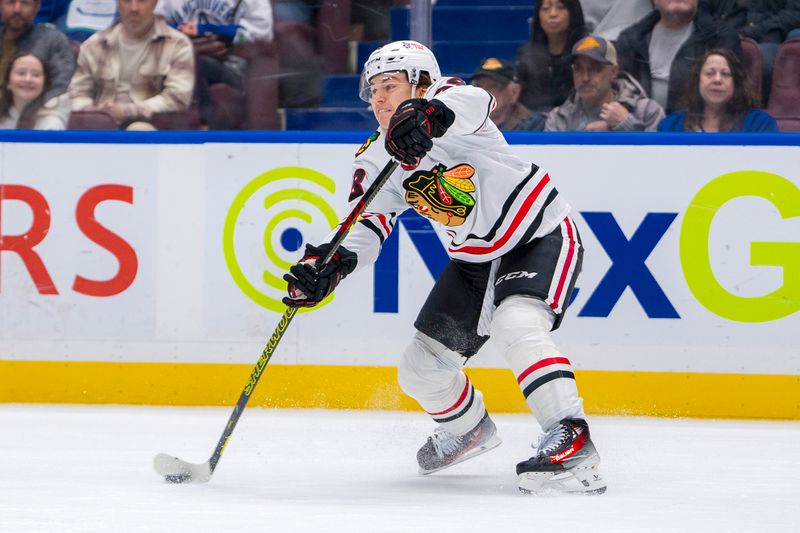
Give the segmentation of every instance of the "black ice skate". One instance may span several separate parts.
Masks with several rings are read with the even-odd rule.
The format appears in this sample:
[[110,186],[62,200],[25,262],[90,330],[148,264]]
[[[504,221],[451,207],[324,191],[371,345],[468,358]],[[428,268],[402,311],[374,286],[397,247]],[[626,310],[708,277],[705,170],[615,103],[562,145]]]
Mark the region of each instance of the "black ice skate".
[[436,428],[433,434],[419,450],[417,456],[420,474],[424,475],[436,472],[486,452],[500,445],[502,441],[496,434],[496,426],[489,417],[487,413],[474,429],[463,435],[454,435],[440,427]]
[[536,453],[533,457],[518,464],[516,468],[519,481],[519,490],[528,494],[571,493],[601,494],[606,491],[606,484],[598,469],[600,458],[591,439],[587,422],[582,419],[564,419],[545,434],[540,437]]

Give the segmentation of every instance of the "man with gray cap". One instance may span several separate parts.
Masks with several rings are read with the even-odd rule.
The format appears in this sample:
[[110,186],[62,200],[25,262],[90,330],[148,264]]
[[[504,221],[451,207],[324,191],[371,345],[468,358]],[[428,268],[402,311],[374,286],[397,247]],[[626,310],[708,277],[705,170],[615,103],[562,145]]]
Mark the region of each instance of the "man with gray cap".
[[521,131],[540,131],[544,128],[545,116],[541,113],[533,113],[518,101],[521,91],[521,87],[517,80],[514,65],[509,61],[492,57],[484,60],[472,76],[472,85],[484,89],[495,98],[495,108],[491,111],[490,117],[498,129],[508,131],[514,130]]
[[613,44],[598,36],[589,35],[577,42],[572,49],[574,89],[564,103],[550,111],[544,131],[656,131],[658,123],[664,116],[664,111],[658,103],[647,96],[639,83],[625,72],[620,71],[617,61],[617,55]]

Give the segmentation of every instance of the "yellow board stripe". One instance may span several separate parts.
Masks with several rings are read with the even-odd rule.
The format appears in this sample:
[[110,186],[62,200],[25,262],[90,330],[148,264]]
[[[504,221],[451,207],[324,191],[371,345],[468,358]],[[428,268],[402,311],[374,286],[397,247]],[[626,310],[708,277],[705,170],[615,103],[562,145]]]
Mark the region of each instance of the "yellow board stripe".
[[[29,361],[0,360],[0,403],[70,403],[170,405],[192,406],[205,405],[234,405],[252,370],[252,365],[214,364]],[[800,375],[766,375],[596,371],[576,371],[579,388],[588,414],[737,418],[800,419]],[[251,406],[305,408],[420,410],[416,402],[402,393],[397,384],[395,367],[283,365],[276,364],[268,366],[250,402]],[[492,412],[528,412],[512,372],[506,369],[467,369],[471,380],[483,393],[487,408]]]

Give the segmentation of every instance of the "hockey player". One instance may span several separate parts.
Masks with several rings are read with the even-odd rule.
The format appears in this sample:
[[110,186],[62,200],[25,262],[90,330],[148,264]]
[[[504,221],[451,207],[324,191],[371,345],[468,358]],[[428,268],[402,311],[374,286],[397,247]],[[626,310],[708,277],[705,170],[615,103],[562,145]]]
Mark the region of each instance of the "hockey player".
[[331,247],[306,245],[304,257],[289,270],[287,306],[316,306],[353,270],[375,261],[399,214],[410,207],[432,221],[452,259],[435,284],[414,324],[417,330],[399,365],[398,378],[403,391],[417,400],[438,426],[417,453],[420,474],[430,474],[490,450],[501,443],[481,395],[461,369],[491,335],[513,371],[523,394],[543,430],[532,457],[517,464],[520,491],[604,493],[606,486],[598,470],[599,458],[591,438],[570,362],[556,347],[548,334],[559,326],[581,267],[583,250],[577,229],[569,214],[569,206],[555,188],[546,170],[515,156],[489,117],[495,101],[486,90],[464,84],[459,78],[443,77],[431,50],[414,41],[401,41],[382,46],[368,57],[361,78],[361,98],[369,102],[380,126],[356,153],[350,202],[354,204],[392,156],[401,162],[402,172],[396,171],[346,237],[330,262],[320,270],[319,263]]

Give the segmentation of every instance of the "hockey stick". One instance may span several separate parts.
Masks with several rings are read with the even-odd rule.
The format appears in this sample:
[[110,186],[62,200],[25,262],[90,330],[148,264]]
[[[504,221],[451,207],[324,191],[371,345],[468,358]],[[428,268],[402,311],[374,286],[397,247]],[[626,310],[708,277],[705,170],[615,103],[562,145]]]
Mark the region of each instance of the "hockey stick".
[[[286,330],[297,312],[297,308],[287,307],[254,368],[230,416],[223,432],[209,460],[200,464],[190,463],[173,456],[161,453],[155,456],[153,463],[156,472],[170,483],[204,483],[209,481],[242,413],[247,405],[250,397]],[[392,159],[386,165],[340,226],[331,242],[331,248],[322,261],[323,266],[329,262],[353,226],[369,204],[388,180],[398,166],[398,162]]]

